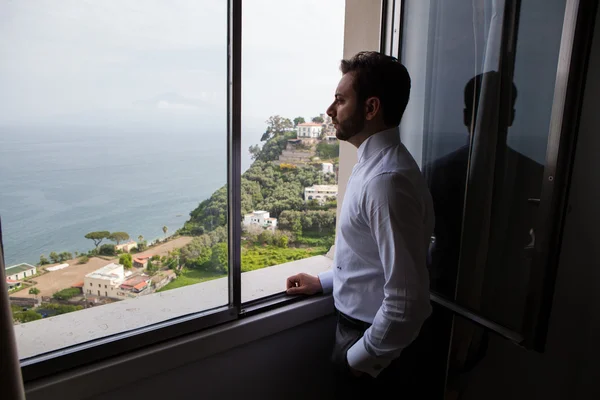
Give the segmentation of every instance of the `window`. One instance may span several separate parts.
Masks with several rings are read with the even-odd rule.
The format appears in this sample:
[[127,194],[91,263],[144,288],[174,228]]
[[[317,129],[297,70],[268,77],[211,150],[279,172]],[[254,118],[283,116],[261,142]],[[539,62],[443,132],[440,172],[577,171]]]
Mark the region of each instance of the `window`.
[[[334,242],[336,203],[304,204],[303,189],[316,184],[337,185],[337,174],[323,174],[323,161],[337,165],[339,144],[318,142],[320,128],[296,128],[299,123],[323,117],[340,75],[338,68],[342,53],[344,0],[307,0],[283,6],[275,0],[245,2],[242,15],[237,1],[222,2],[185,0],[173,5],[156,0],[125,5],[117,1],[34,4],[6,2],[0,4],[8,22],[0,25],[0,130],[0,189],[0,203],[8,264],[29,261],[38,264],[36,283],[42,305],[28,310],[39,315],[39,321],[29,322],[13,313],[25,379],[42,376],[45,372],[116,354],[125,342],[134,348],[189,332],[239,317],[241,302],[283,291],[287,275],[302,271],[316,273],[330,266],[327,261],[297,264],[302,258],[324,255]],[[71,304],[69,317],[42,312],[54,295]],[[109,330],[98,326],[96,318],[114,318],[134,321],[124,333],[122,324],[108,324]],[[296,67],[295,57],[318,53],[320,62]],[[293,19],[311,22],[315,30],[308,34],[288,24]],[[244,69],[239,71],[241,36],[239,14],[244,17]],[[66,330],[73,331],[72,339],[36,341],[38,333],[57,338]],[[79,346],[111,335],[102,346]],[[145,319],[128,319],[138,309],[144,309]],[[249,212],[254,226],[238,228],[245,220]],[[30,297],[27,284],[16,296]],[[241,75],[244,80],[244,99],[239,98]],[[290,163],[272,164],[282,157]],[[242,99],[244,116],[238,111]],[[289,140],[301,136],[306,142]],[[274,37],[274,28],[283,33]]]
[[[124,346],[136,348],[239,317],[242,302],[283,291],[287,275],[302,271],[317,273],[330,266],[323,256],[333,244],[336,203],[304,204],[303,189],[316,184],[337,185],[337,175],[323,173],[322,162],[338,163],[339,144],[318,142],[320,129],[296,126],[315,117],[323,119],[340,75],[338,68],[342,53],[344,0],[306,0],[283,5],[274,0],[245,2],[243,15],[238,2],[183,1],[173,5],[156,0],[145,2],[94,1],[83,3],[16,3],[0,1],[8,22],[0,25],[0,130],[0,205],[8,264],[26,261],[38,264],[36,284],[43,307],[54,294],[73,306],[68,317],[40,312],[36,322],[28,322],[13,314],[25,380],[115,354]],[[309,21],[315,28],[308,34],[288,24],[291,19]],[[295,58],[317,53],[320,62],[298,67]],[[240,14],[244,19],[243,71],[239,69],[241,50]],[[97,324],[104,318],[123,318],[132,324]],[[254,226],[239,228],[251,212]],[[320,256],[320,262],[298,263],[305,257]],[[144,318],[127,318],[143,308]],[[56,341],[66,329],[75,334]],[[101,346],[82,344],[105,339]],[[245,98],[240,97],[242,74]],[[47,341],[36,340],[42,330]],[[24,289],[16,296],[31,297]]]
[[[400,55],[412,77],[411,99],[401,126],[402,139],[419,163],[429,182],[436,213],[436,227],[430,255],[430,273],[433,290],[455,304],[473,311],[479,316],[498,325],[498,332],[516,341],[523,341],[530,347],[541,348],[551,300],[554,274],[549,255],[555,251],[548,238],[559,238],[562,198],[566,192],[570,158],[568,141],[576,124],[561,126],[562,119],[578,108],[578,98],[566,103],[567,76],[556,73],[562,69],[569,70],[572,42],[561,35],[575,36],[567,16],[577,12],[578,4],[563,0],[520,2],[491,1],[449,3],[441,1],[415,1],[402,2],[404,19]],[[557,176],[563,179],[560,185],[556,183]]]
[[[331,102],[340,76],[339,63],[343,55],[343,31],[345,4],[343,0],[312,0],[289,2],[275,0],[243,1],[242,126],[242,152],[250,148],[254,163],[244,165],[241,178],[242,216],[262,211],[266,212],[259,222],[244,225],[241,244],[242,300],[249,300],[281,292],[284,288],[286,277],[297,272],[317,273],[329,267],[329,262],[301,261],[305,258],[325,255],[333,245],[335,233],[336,201],[330,201],[323,205],[304,202],[304,189],[316,184],[337,185],[336,175],[323,173],[323,162],[338,163],[339,149],[337,144],[322,143],[319,139],[319,128],[311,126],[297,126],[302,123],[312,123],[313,118],[328,119],[324,113]],[[318,63],[298,64],[293,61],[308,55],[318,55]],[[308,21],[312,28],[308,32],[289,21]],[[281,286],[272,286],[271,281],[279,282]],[[257,282],[251,276],[261,276]]]
[[[65,317],[41,315],[36,322],[19,321],[15,314],[19,353],[23,360],[99,337],[122,333],[123,326],[101,331],[85,316],[95,314],[102,319],[112,314],[108,308],[124,300],[157,309],[147,323],[156,323],[228,304],[227,251],[227,214],[203,208],[202,201],[227,193],[227,97],[228,61],[227,52],[228,2],[184,1],[173,4],[162,1],[114,1],[17,3],[0,0],[3,21],[0,25],[0,152],[0,212],[2,216],[7,266],[24,262],[39,264],[35,287],[40,291],[41,310],[56,292],[63,294],[81,320],[73,326],[43,324],[48,317],[67,322]],[[202,282],[209,282],[209,289],[165,313],[150,298]],[[45,344],[19,332],[33,331],[43,326],[44,336],[58,338],[67,329],[81,329],[80,339],[70,342],[49,339]],[[107,298],[109,282],[132,285],[120,299]],[[199,240],[206,240],[214,250],[211,258],[192,247]],[[136,287],[143,278],[156,283],[138,295]],[[105,296],[98,299],[93,291],[73,288],[92,287],[105,288]],[[14,296],[31,297],[28,284]],[[216,229],[202,233],[198,220]],[[148,267],[133,266],[133,259],[142,259]],[[211,263],[207,270],[193,267]],[[115,244],[123,248],[116,255]]]

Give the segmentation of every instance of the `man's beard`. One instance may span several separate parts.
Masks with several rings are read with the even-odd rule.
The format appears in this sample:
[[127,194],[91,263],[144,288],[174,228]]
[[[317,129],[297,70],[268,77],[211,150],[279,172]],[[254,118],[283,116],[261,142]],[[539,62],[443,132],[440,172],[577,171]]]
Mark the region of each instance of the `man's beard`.
[[359,108],[355,112],[350,119],[343,122],[337,121],[336,137],[340,140],[347,141],[354,136],[361,132],[364,128],[365,122],[365,118],[364,111]]

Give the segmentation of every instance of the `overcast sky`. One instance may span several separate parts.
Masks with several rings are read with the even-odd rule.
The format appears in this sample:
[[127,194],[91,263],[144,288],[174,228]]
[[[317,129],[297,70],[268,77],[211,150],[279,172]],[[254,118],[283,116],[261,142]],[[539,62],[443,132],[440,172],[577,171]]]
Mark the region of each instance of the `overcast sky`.
[[[224,110],[226,91],[226,0],[0,0],[0,122],[24,122],[33,118],[96,112],[103,110],[130,110],[141,107],[192,111],[199,108]],[[243,111],[245,118],[263,120],[274,114],[310,117],[324,111],[331,100],[340,75],[338,67],[342,54],[344,14],[344,0],[245,0],[243,14]]]

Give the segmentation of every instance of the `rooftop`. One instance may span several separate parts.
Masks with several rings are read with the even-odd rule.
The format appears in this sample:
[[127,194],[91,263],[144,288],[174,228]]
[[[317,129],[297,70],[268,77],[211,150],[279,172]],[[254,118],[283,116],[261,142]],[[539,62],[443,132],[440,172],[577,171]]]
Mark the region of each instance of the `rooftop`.
[[148,283],[144,281],[145,282],[141,282],[135,285],[133,288],[137,290],[141,290],[142,289],[148,285]]
[[302,123],[297,125],[300,126],[308,126],[306,127],[312,126],[316,126],[321,127],[322,125],[322,123],[315,123],[309,122],[311,123]]
[[26,263],[22,263],[20,264],[14,265],[6,268],[6,272],[10,275],[30,270],[35,268],[35,266]]
[[338,186],[336,185],[314,185],[306,188],[307,189],[313,189],[317,191],[336,191],[338,190]]
[[251,213],[246,215],[260,215],[268,213],[268,211],[258,210],[254,211]]
[[86,277],[98,279],[111,279],[118,278],[121,276],[115,271],[119,269],[123,269],[122,265],[114,263],[112,263],[84,276]]
[[129,279],[121,284],[121,287],[125,286],[128,287],[135,287],[141,283],[146,283],[149,279],[150,281],[150,276],[146,275],[138,275]]

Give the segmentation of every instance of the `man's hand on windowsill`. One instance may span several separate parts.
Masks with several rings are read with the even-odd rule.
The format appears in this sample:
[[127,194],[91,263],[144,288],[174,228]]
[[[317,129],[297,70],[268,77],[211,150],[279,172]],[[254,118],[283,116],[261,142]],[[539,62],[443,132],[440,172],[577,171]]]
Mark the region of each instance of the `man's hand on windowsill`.
[[291,295],[300,294],[311,295],[322,292],[322,286],[320,281],[318,277],[304,273],[299,273],[301,274],[294,275],[287,278],[286,285],[286,293]]

